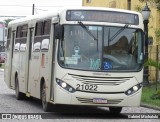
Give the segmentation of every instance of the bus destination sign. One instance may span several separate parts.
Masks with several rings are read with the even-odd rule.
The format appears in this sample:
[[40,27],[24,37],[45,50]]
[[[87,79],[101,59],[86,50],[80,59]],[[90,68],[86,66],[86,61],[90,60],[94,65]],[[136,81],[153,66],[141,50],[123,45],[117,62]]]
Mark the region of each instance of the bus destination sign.
[[88,10],[68,10],[66,14],[66,20],[69,21],[88,21],[103,22],[120,23],[125,24],[129,24],[138,25],[139,23],[139,18],[137,14],[127,13],[122,12],[108,11],[104,11]]

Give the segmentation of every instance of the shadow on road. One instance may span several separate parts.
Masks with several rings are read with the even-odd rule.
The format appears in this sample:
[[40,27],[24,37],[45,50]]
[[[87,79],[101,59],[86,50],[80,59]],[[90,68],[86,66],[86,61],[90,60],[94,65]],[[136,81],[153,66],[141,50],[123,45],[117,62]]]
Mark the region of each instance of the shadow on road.
[[[55,105],[57,106],[52,106],[52,108],[51,112],[45,113],[44,114],[44,119],[45,117],[49,119],[49,118],[52,119],[54,118],[59,119],[73,119],[77,118],[82,119],[106,119],[104,118],[108,119],[123,118],[123,119],[128,117],[127,116],[122,114],[116,115],[112,114],[107,110],[101,109],[101,108],[85,106],[65,105]],[[34,106],[38,106],[42,108],[41,102],[42,101],[34,98],[32,99],[27,99],[28,103]]]
[[[127,118],[127,116],[122,114],[117,115],[111,114],[108,110],[100,108],[94,107],[85,106],[63,105],[55,105],[57,106],[52,106],[52,111],[50,112],[43,112],[43,109],[41,113],[37,113],[40,114],[42,114],[43,118],[50,119],[109,119],[124,118],[122,119]],[[40,100],[33,98],[27,98],[23,100],[22,99],[21,104],[24,100],[24,104],[29,104],[31,106],[35,106],[33,107],[42,109],[41,100]],[[16,99],[14,94],[10,94],[12,95],[6,95],[10,98],[12,98]],[[35,110],[34,113],[36,113]]]

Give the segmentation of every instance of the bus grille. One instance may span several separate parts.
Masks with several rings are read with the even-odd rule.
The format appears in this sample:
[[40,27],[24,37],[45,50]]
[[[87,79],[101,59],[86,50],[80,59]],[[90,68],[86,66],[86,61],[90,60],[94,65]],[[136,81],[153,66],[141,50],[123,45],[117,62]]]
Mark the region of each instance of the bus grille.
[[84,98],[76,97],[78,101],[85,104],[85,103],[88,104],[86,103],[93,104],[118,104],[124,99],[117,99],[107,100],[107,103],[94,103],[92,98]]
[[75,79],[78,81],[82,82],[83,84],[87,84],[102,85],[113,85],[111,86],[116,85],[120,85],[120,84],[125,82],[131,79],[132,78],[134,77],[100,77],[86,76],[77,75],[69,74],[70,75]]

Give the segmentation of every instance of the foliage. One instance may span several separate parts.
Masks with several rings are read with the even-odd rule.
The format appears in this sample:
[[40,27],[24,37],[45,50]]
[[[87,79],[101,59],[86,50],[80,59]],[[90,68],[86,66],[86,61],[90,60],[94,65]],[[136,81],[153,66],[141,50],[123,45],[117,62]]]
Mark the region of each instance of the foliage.
[[151,99],[155,100],[156,99],[160,99],[160,91],[159,89],[156,93],[151,96]]
[[6,24],[6,28],[7,27],[9,22],[15,19],[7,19],[5,20],[4,20]]
[[136,5],[135,8],[136,11],[141,12],[142,11],[142,7],[138,5]]
[[[147,87],[143,87],[142,96],[142,101],[141,99],[142,103],[143,103],[153,106],[160,106],[160,101],[158,93],[159,95],[159,90],[157,93],[155,90],[155,84],[151,84],[151,86]],[[160,89],[160,84],[158,84],[158,89]]]
[[160,29],[156,29],[155,32],[155,36],[160,39]]
[[[150,2],[150,6],[151,5],[156,8],[156,9],[160,11],[160,0],[148,0],[149,4]],[[147,0],[138,0],[142,3],[145,3]]]
[[144,63],[145,68],[147,66],[152,66],[156,68],[160,69],[160,63],[157,62],[152,59],[150,59]]

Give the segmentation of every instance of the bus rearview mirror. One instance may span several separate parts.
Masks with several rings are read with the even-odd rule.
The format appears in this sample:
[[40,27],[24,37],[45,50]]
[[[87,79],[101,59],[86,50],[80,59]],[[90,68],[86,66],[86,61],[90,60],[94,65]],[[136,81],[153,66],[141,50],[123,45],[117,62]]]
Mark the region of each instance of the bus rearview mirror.
[[64,31],[64,27],[62,25],[58,24],[57,25],[56,23],[54,32],[55,36],[55,39],[61,39],[62,40],[63,39]]

